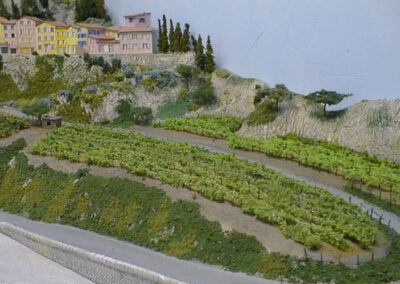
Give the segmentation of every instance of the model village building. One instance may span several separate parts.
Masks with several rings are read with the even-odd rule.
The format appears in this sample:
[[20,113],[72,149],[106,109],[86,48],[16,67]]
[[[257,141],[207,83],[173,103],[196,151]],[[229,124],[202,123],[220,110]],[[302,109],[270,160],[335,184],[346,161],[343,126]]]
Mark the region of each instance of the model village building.
[[94,55],[121,54],[148,54],[153,52],[153,40],[151,22],[151,13],[143,13],[139,14],[125,16],[125,25],[106,27],[99,24],[78,23],[74,25],[68,25],[62,22],[42,20],[34,17],[25,16],[17,20],[9,20],[0,16],[0,54],[30,54],[36,51],[40,55],[51,54],[68,55],[80,55],[86,53]]

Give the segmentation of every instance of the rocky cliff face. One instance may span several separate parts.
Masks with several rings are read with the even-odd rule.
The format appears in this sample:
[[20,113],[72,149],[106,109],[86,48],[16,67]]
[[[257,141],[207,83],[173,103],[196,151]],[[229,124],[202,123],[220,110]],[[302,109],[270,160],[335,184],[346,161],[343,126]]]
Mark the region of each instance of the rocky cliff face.
[[272,137],[293,133],[309,138],[324,140],[354,149],[358,151],[367,151],[371,154],[389,160],[400,162],[400,99],[392,101],[383,100],[369,101],[362,102],[349,107],[342,117],[331,121],[322,121],[311,114],[320,111],[321,106],[309,104],[302,96],[297,96],[290,100],[286,100],[282,105],[282,111],[275,121],[266,125],[254,126],[244,125],[238,133],[243,136]]
[[[75,22],[74,15],[75,9],[74,0],[67,1],[55,0],[50,0],[49,3],[49,10],[52,11],[54,19],[57,21],[61,21],[66,23],[69,24],[74,24]],[[5,0],[4,2],[9,12],[11,12],[12,11],[11,6],[11,0]],[[15,4],[17,4],[19,8],[21,5],[22,0],[14,0]],[[38,5],[39,9],[43,9],[41,4],[39,0],[36,0],[36,1]],[[67,5],[66,2],[70,2]]]
[[232,73],[227,74],[223,77],[219,76],[217,71],[212,76],[211,80],[215,89],[215,93],[218,99],[217,105],[206,108],[202,108],[193,113],[189,114],[189,116],[195,116],[203,114],[216,114],[229,115],[246,118],[255,108],[254,107],[253,101],[256,94],[255,89],[256,85],[263,86],[267,84],[259,80],[248,78],[243,78]]

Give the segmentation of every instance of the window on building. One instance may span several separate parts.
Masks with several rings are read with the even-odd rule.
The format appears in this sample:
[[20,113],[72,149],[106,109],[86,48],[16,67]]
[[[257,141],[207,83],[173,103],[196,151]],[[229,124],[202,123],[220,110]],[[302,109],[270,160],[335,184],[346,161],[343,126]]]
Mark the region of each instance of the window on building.
[[130,23],[133,23],[134,21],[134,17],[130,17],[129,20]]
[[38,49],[41,50],[42,50],[42,45],[38,45]]
[[139,23],[145,23],[146,22],[145,18],[140,18],[139,21]]
[[127,44],[123,44],[123,48],[125,51],[128,47],[128,45]]
[[148,49],[149,47],[147,43],[144,43],[143,45],[143,49]]

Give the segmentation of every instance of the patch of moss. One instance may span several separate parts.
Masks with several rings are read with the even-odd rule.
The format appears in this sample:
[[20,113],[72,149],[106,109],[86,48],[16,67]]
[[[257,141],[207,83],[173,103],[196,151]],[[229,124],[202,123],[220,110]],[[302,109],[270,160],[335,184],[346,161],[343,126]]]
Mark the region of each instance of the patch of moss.
[[19,98],[21,92],[10,74],[5,74],[7,73],[0,72],[0,103],[12,100],[15,100]]
[[228,70],[222,69],[217,69],[215,72],[215,73],[219,78],[226,79],[230,76],[231,76],[231,74]]

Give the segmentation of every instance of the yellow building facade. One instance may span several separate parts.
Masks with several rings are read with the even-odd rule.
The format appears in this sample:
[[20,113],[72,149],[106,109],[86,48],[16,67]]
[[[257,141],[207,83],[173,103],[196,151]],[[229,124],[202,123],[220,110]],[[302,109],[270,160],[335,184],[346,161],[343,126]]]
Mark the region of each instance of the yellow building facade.
[[48,54],[57,54],[57,40],[56,27],[56,23],[52,22],[45,22],[37,26],[37,46],[36,51],[37,51],[39,55]]
[[4,39],[4,27],[2,22],[0,20],[0,43],[4,43],[5,42]]
[[67,31],[67,42],[66,53],[71,55],[75,55],[78,54],[78,36],[77,27],[75,26],[70,26]]
[[63,55],[63,54],[67,53],[67,44],[68,32],[69,26],[65,25],[66,26],[61,26],[61,25],[56,28],[57,40],[57,54]]

